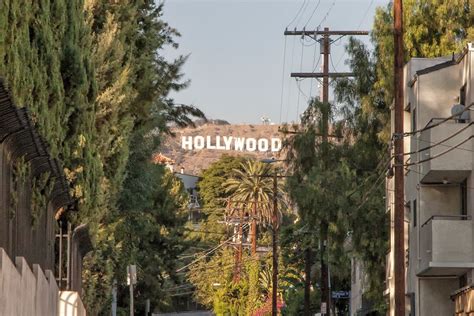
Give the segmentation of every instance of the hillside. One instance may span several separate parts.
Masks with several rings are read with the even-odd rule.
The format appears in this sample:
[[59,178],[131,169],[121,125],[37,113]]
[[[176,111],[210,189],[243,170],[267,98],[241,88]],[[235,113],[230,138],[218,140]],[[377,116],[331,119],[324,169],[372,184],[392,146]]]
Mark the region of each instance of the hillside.
[[220,158],[223,154],[253,157],[257,159],[269,158],[274,157],[277,153],[271,151],[263,152],[255,151],[251,152],[247,151],[225,150],[214,149],[188,150],[183,149],[181,143],[182,137],[209,136],[213,139],[217,136],[222,137],[247,138],[262,139],[282,138],[282,134],[278,132],[279,125],[226,125],[208,123],[194,128],[174,129],[175,137],[167,137],[160,152],[165,156],[172,159],[175,163],[174,167],[177,172],[180,168],[184,168],[184,172],[189,174],[198,175],[212,163]]

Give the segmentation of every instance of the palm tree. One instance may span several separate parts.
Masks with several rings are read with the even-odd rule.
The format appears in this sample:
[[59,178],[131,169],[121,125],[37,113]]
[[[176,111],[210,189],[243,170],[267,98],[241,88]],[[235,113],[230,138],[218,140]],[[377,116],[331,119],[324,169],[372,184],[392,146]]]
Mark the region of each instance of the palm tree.
[[238,207],[242,206],[243,211],[247,211],[251,216],[251,238],[252,244],[251,251],[252,255],[256,255],[257,243],[257,223],[270,223],[272,218],[272,205],[271,201],[273,194],[272,168],[269,165],[250,159],[243,162],[239,169],[234,169],[231,177],[224,183],[225,191],[231,194],[231,199],[237,202]]

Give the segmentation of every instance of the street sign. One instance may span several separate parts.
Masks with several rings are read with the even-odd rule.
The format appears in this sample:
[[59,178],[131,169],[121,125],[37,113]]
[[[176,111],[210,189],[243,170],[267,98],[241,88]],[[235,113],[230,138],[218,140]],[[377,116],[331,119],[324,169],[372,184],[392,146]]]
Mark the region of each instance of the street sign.
[[327,306],[326,302],[322,302],[321,305],[321,313],[322,315],[326,315],[327,311]]
[[335,299],[349,299],[350,297],[350,291],[332,291],[332,298]]

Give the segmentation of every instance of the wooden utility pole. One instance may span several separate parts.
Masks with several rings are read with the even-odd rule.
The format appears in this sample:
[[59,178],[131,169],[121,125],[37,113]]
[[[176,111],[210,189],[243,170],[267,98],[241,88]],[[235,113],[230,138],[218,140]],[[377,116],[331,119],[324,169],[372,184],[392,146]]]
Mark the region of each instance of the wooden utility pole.
[[395,188],[394,231],[394,271],[395,293],[394,297],[395,311],[396,316],[405,316],[405,276],[404,221],[404,179],[403,156],[404,152],[403,143],[403,68],[404,58],[403,35],[402,14],[403,10],[402,5],[402,0],[394,0],[394,45],[395,49],[394,66],[395,110],[394,146],[395,172],[394,176]]
[[255,199],[253,204],[253,212],[251,222],[251,255],[256,258],[257,252],[257,206],[257,199]]
[[240,281],[242,267],[243,249],[243,232],[244,212],[244,208],[239,206],[238,202],[236,208],[233,207],[232,201],[229,201],[227,206],[230,210],[232,215],[236,209],[239,212],[238,217],[238,221],[237,246],[234,253],[234,272],[233,281],[236,282]]
[[[329,36],[334,35],[346,36],[347,35],[368,35],[368,31],[330,31],[327,27],[322,31],[308,31],[304,30],[300,31],[285,31],[284,35],[308,36],[316,40],[318,35],[322,35],[322,39],[323,69],[323,73],[291,73],[291,77],[302,78],[323,78],[322,95],[322,100],[324,108],[323,113],[321,130],[322,142],[322,155],[325,163],[327,163],[327,156],[329,125],[329,78],[346,77],[354,76],[354,74],[345,72],[343,73],[329,72],[329,61],[331,40]],[[328,222],[322,218],[320,226],[320,245],[321,273],[321,315],[331,315],[331,291],[329,279],[329,269],[327,260]]]
[[278,280],[278,229],[279,225],[278,220],[278,177],[276,169],[273,178],[273,201],[272,224],[272,261],[273,259],[272,266],[272,316],[277,316],[278,312],[277,307],[277,302]]

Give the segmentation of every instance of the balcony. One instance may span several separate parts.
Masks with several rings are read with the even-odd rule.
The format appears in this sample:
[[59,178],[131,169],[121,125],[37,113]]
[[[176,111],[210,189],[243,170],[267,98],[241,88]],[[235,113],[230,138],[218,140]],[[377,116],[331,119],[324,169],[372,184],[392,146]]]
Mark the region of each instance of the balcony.
[[[420,152],[419,157],[412,157],[412,161],[421,161],[428,160],[421,164],[422,183],[441,183],[447,181],[451,183],[458,183],[462,181],[468,176],[472,169],[473,161],[473,126],[469,123],[458,123],[451,120],[430,129],[423,131],[417,140],[419,149],[430,147],[428,149]],[[430,124],[435,124],[437,120],[433,120]]]
[[451,215],[441,216],[433,216],[429,219],[421,226],[420,235],[420,252],[421,260],[417,275],[420,276],[460,276],[469,269],[474,268],[473,233],[473,223],[470,219],[470,216],[460,215]]

